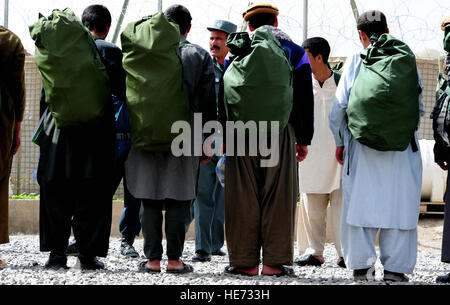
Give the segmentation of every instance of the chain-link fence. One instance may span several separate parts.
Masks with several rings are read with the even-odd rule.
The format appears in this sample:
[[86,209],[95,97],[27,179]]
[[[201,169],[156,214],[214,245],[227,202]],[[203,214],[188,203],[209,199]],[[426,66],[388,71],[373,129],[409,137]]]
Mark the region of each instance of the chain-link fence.
[[[39,103],[41,88],[41,81],[39,72],[31,56],[27,56],[25,69],[26,93],[26,105],[21,137],[21,148],[14,159],[11,176],[11,194],[32,193],[39,194],[39,186],[36,180],[36,173],[39,155],[39,147],[31,142],[31,138],[35,128],[39,120]],[[437,78],[439,69],[437,60],[426,60],[418,59],[417,62],[425,89],[423,94],[426,114],[422,117],[419,133],[419,139],[433,139],[432,123],[429,117],[435,101],[435,95],[437,84]],[[116,197],[123,198],[123,186],[121,185],[116,193]],[[346,59],[339,56],[339,58],[330,58],[330,63],[335,63]]]
[[[39,186],[37,182],[36,177],[39,155],[39,146],[31,142],[31,138],[39,121],[39,104],[42,85],[40,74],[32,56],[27,56],[25,63],[26,102],[24,117],[22,124],[21,139],[21,148],[15,156],[13,162],[10,180],[10,195],[18,195],[23,193],[30,194],[32,193],[39,194]],[[123,185],[121,184],[118,189],[115,196],[119,198],[123,198]]]

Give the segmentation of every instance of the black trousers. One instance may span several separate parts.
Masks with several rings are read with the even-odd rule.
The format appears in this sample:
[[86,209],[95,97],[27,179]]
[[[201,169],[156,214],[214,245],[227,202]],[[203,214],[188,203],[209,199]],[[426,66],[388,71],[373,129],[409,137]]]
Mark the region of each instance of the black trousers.
[[[446,263],[450,263],[450,173],[447,178],[446,192],[444,197],[445,203],[445,209],[443,231],[442,252],[441,257],[441,261]],[[450,164],[450,158],[448,161],[447,159],[447,164]]]
[[39,181],[40,187],[40,251],[49,251],[61,254],[66,250],[72,226],[73,231],[80,253],[85,256],[94,256],[107,257],[111,229],[112,213],[111,177],[103,179],[61,179],[57,181]]
[[147,258],[161,260],[163,253],[162,239],[163,209],[165,209],[165,231],[167,243],[167,249],[166,253],[169,260],[178,260],[182,255],[186,233],[185,228],[188,224],[190,220],[190,210],[192,201],[179,201],[167,199],[165,200],[143,200],[141,205],[140,218],[144,240],[144,252]]

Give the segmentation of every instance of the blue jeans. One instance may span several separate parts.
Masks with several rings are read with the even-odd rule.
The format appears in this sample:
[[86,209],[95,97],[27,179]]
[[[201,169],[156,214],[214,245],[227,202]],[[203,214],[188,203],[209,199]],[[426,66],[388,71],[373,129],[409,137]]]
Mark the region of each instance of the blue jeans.
[[125,168],[125,162],[129,153],[125,153],[116,157],[114,168],[114,172],[112,194],[114,195],[123,177],[124,195],[124,207],[122,215],[119,224],[119,231],[124,235],[131,235],[138,236],[141,229],[141,225],[139,217],[139,213],[141,205],[141,200],[133,197],[129,191],[126,185]]
[[211,161],[205,164],[201,164],[197,192],[197,197],[192,207],[195,221],[195,243],[196,251],[202,251],[210,254],[221,249],[224,244],[224,189],[220,184],[216,175],[215,169],[218,158],[214,156]]

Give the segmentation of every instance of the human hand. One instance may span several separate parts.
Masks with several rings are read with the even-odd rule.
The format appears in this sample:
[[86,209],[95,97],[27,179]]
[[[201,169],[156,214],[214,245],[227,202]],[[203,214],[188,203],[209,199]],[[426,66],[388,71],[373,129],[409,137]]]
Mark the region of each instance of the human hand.
[[344,161],[344,148],[346,147],[342,146],[338,146],[336,147],[336,151],[335,155],[338,163],[342,165],[343,165]]
[[14,144],[12,150],[12,154],[15,155],[19,149],[21,144],[20,136],[21,128],[21,122],[16,122],[15,126],[14,135]]
[[306,159],[306,158],[308,154],[308,150],[307,146],[303,146],[298,144],[296,144],[296,158],[297,162],[301,162]]
[[448,164],[447,166],[446,162],[436,162],[441,168],[442,169],[445,171],[448,170]]
[[211,159],[211,157],[204,155],[203,154],[200,158],[200,164],[204,164],[208,163]]
[[448,24],[450,24],[450,16],[447,16],[441,23],[441,27],[442,31],[445,31],[445,26]]

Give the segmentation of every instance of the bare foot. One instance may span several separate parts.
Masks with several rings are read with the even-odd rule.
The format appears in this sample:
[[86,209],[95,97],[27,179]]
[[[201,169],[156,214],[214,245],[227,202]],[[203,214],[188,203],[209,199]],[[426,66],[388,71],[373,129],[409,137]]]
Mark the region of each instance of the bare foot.
[[282,271],[280,267],[274,266],[263,265],[262,274],[265,275],[273,275],[280,274]]
[[182,261],[180,260],[169,260],[168,259],[167,270],[180,270],[184,269],[184,265]]
[[279,276],[293,276],[295,275],[294,271],[291,267],[277,266],[273,266],[263,265],[262,274],[265,275],[270,276],[274,275]]
[[3,267],[7,265],[6,261],[2,259],[0,259],[0,267]]
[[251,276],[255,276],[259,274],[259,266],[257,266],[246,268],[241,268],[228,266],[228,267],[225,268],[226,272],[225,270],[226,273],[235,274],[243,274]]
[[318,256],[312,255],[317,259],[323,264],[325,261],[324,257],[322,256]]
[[157,259],[153,260],[148,260],[148,261],[145,265],[145,267],[156,271],[161,270],[160,264],[160,260],[156,260]]

